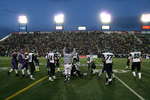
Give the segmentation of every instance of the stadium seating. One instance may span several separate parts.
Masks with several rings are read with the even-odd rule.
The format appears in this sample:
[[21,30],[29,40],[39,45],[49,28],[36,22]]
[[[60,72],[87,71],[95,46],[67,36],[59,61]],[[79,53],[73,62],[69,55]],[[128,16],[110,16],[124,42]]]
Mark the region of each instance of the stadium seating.
[[42,57],[43,56],[51,49],[54,49],[60,51],[58,52],[62,52],[62,50],[64,47],[64,46],[68,45],[73,48],[74,47],[78,49],[79,54],[84,55],[88,54],[90,52],[94,53],[92,54],[97,54],[103,52],[103,51],[105,48],[105,47],[110,50],[115,54],[127,54],[132,50],[135,48],[139,48],[142,52],[146,53],[150,53],[149,48],[150,50],[150,35],[147,36],[147,35],[140,34],[136,35],[126,32],[126,33],[115,32],[111,33],[106,33],[99,31],[69,31],[65,32],[34,32],[22,34],[16,33],[12,33],[12,35],[8,38],[3,41],[0,42],[0,55],[9,55],[14,49],[18,50],[22,48],[25,48],[27,52],[30,49],[36,49]]

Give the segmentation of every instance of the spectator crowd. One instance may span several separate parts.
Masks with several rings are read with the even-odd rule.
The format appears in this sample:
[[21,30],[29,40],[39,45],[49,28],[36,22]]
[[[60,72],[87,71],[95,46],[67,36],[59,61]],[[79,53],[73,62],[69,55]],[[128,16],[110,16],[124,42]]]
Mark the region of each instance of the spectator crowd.
[[44,56],[48,51],[54,49],[60,52],[62,52],[62,49],[67,45],[68,45],[73,48],[76,48],[79,54],[82,55],[86,55],[90,53],[97,54],[102,52],[107,49],[111,51],[115,54],[127,54],[133,50],[133,49],[137,49],[143,52],[144,53],[150,53],[150,35],[146,36],[141,34],[121,33],[113,32],[115,33],[106,33],[99,31],[65,31],[61,32],[37,32],[21,34],[17,33],[12,33],[12,35],[8,38],[3,41],[0,42],[0,55],[3,56],[8,56],[13,50],[17,50],[24,49],[27,51],[31,49],[35,49],[39,54],[40,56]]

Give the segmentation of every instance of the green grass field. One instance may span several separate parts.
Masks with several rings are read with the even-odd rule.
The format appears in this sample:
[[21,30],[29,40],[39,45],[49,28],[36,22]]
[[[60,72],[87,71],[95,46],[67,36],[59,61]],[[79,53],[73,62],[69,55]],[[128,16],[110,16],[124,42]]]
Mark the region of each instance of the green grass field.
[[[2,69],[4,68],[8,68],[10,65],[10,58],[6,57],[0,57],[0,100],[4,100],[15,93],[18,93],[17,95],[13,96],[12,96],[11,100],[144,100],[142,98],[140,99],[138,96],[133,93],[126,87],[117,79],[113,82],[113,85],[109,86],[105,86],[104,82],[105,80],[104,75],[99,79],[98,80],[97,75],[88,75],[88,76],[81,79],[79,78],[72,79],[70,83],[64,83],[64,79],[61,73],[57,73],[57,77],[56,81],[52,82],[48,81],[48,79],[47,78],[23,92],[21,93],[17,92],[29,86],[33,83],[39,80],[45,76],[47,76],[47,71],[45,66],[46,62],[45,58],[40,58],[40,72],[36,72],[35,75],[36,80],[33,81],[28,78],[16,77],[14,73],[12,73],[9,77],[7,74],[8,69]],[[150,100],[150,60],[144,60],[142,64],[142,78],[141,80],[132,77],[131,71],[130,71],[123,73],[116,73],[114,74],[125,83],[140,96],[142,97],[146,100]],[[114,60],[114,64],[113,68],[118,70],[120,69],[124,69],[126,65],[126,59],[121,59],[115,58]],[[83,72],[87,72],[87,67],[85,66],[81,66],[81,71]],[[86,63],[86,59],[81,59],[82,64]],[[101,63],[98,59],[96,62],[97,64]],[[99,66],[97,66],[97,70],[98,69],[102,68]]]

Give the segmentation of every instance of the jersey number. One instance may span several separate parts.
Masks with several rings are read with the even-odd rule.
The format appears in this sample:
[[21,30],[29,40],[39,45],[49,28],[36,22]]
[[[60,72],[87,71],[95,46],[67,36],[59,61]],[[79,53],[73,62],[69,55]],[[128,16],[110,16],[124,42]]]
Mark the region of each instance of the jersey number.
[[113,56],[114,55],[107,55],[106,61],[107,60],[111,60]]
[[52,56],[50,56],[50,60],[53,60],[54,57]]
[[134,55],[134,59],[139,58],[140,58],[140,54],[136,53]]

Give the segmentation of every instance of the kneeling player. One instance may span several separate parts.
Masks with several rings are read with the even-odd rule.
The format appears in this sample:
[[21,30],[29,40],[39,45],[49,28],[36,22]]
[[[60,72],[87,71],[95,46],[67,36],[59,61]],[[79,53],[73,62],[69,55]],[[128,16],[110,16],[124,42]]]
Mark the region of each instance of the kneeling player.
[[136,77],[136,73],[135,70],[137,70],[137,73],[140,80],[141,78],[141,64],[142,60],[141,56],[141,52],[131,52],[130,55],[131,53],[131,57],[132,69],[132,73],[134,77]]
[[81,77],[82,76],[80,72],[80,67],[79,69],[80,64],[76,58],[74,58],[73,60],[72,67],[71,74],[74,78],[74,76],[78,76]]
[[48,65],[47,68],[48,66],[48,71],[49,79],[50,81],[54,81],[55,78],[56,80],[55,71],[55,58],[54,60],[55,54],[51,51],[49,52],[47,57],[49,62],[48,61]]
[[106,81],[105,85],[110,85],[112,82],[112,73],[113,75],[112,66],[113,62],[112,61],[113,55],[114,57],[113,53],[107,52],[105,53],[103,53],[103,55],[104,59],[103,57],[105,64],[104,65],[104,69],[106,72]]
[[95,64],[94,59],[92,54],[90,54],[87,58],[88,65],[88,69],[91,74],[95,74],[96,65]]

